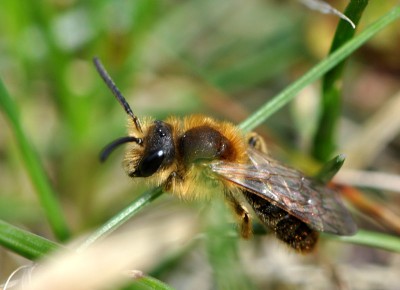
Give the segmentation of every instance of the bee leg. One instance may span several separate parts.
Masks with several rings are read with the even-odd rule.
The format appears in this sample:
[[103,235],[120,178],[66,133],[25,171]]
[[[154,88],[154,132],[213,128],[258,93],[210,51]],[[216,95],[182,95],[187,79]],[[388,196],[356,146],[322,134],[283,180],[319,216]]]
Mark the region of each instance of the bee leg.
[[164,190],[166,191],[170,191],[171,187],[172,189],[172,183],[173,185],[174,179],[176,179],[178,175],[178,173],[174,171],[168,176],[168,177],[164,184]]
[[250,147],[254,148],[264,153],[267,153],[267,148],[266,144],[264,140],[261,136],[254,132],[251,132],[246,135],[246,139],[247,143]]
[[165,182],[164,181],[163,187],[165,191],[170,191],[172,188],[174,180],[178,180],[183,181],[183,177],[180,175],[175,171],[173,171],[168,177]]
[[240,233],[241,237],[245,239],[249,239],[251,237],[252,233],[252,228],[250,216],[247,210],[234,196],[231,191],[226,191],[225,196],[226,200],[238,219],[239,219],[240,226]]

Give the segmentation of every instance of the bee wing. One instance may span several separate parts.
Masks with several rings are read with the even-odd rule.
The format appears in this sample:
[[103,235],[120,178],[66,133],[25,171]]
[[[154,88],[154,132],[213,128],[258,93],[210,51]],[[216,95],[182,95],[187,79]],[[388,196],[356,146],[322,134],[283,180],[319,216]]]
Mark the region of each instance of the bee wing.
[[341,235],[350,235],[355,233],[357,228],[350,214],[343,204],[337,192],[324,186],[317,185],[307,178],[301,172],[285,166],[261,152],[250,147],[247,152],[252,163],[246,164],[240,164],[224,162],[214,162],[210,164],[211,170],[224,179],[232,182],[244,189],[254,193],[281,208],[306,223],[312,228],[316,230]]

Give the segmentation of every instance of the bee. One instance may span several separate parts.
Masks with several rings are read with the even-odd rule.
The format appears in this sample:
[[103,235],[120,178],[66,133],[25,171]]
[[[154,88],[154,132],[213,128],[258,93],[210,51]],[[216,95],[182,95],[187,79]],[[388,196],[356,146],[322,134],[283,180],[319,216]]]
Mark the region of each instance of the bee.
[[128,136],[117,139],[104,148],[100,157],[103,162],[119,145],[128,144],[123,164],[126,172],[132,178],[147,178],[151,185],[162,186],[166,192],[170,192],[185,200],[207,197],[209,198],[218,191],[222,192],[228,204],[238,220],[240,236],[247,239],[252,235],[251,216],[245,205],[250,205],[261,223],[274,233],[276,237],[298,252],[307,253],[313,250],[318,240],[319,232],[324,232],[340,235],[353,235],[357,229],[351,215],[340,200],[338,193],[307,178],[300,172],[284,165],[268,156],[263,138],[254,133],[244,134],[234,125],[228,122],[222,122],[203,115],[190,115],[181,119],[173,116],[163,121],[148,118],[139,120],[99,60],[93,58],[97,71],[128,115]]

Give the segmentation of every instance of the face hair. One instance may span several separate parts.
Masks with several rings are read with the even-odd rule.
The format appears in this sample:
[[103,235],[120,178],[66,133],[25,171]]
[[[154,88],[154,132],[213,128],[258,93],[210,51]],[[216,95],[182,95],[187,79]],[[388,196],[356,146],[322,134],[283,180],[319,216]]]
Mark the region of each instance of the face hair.
[[136,129],[140,132],[142,132],[141,126],[139,120],[135,114],[134,116],[134,114],[126,100],[113,81],[102,64],[100,60],[96,57],[94,57],[93,60],[95,66],[99,74],[118,101],[123,107],[126,113],[130,116],[131,116],[134,122]]
[[144,144],[143,143],[143,141],[141,138],[137,138],[132,136],[128,136],[126,137],[122,137],[115,140],[109,144],[101,151],[100,156],[100,161],[103,162],[107,159],[112,152],[119,146],[125,143],[134,142],[140,145]]

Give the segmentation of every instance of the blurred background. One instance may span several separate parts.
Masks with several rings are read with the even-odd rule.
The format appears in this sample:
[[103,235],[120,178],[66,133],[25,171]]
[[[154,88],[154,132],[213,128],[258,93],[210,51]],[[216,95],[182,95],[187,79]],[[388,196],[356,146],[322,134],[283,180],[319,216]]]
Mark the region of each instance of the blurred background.
[[[146,188],[145,182],[134,182],[126,176],[121,166],[123,150],[117,150],[105,164],[99,164],[98,153],[109,141],[126,134],[126,115],[95,71],[91,58],[99,57],[139,117],[151,115],[159,120],[168,116],[201,113],[239,123],[327,55],[339,18],[310,10],[295,1],[186,0],[86,1],[63,0],[29,1],[3,0],[0,11],[0,75],[10,94],[18,105],[24,129],[44,166],[58,195],[69,226],[76,237],[95,228],[125,207]],[[338,134],[338,151],[348,154],[347,168],[372,170],[383,173],[400,174],[400,137],[398,128],[386,133],[385,128],[399,124],[399,114],[391,114],[389,109],[399,105],[400,73],[400,31],[398,22],[381,32],[353,55],[346,66],[343,82],[343,109]],[[239,241],[238,261],[250,283],[258,289],[378,289],[397,289],[399,280],[400,255],[380,250],[326,240],[321,241],[317,252],[309,256],[297,255],[266,235],[247,241]],[[195,225],[194,236],[197,240],[167,266],[160,257],[147,257],[154,260],[153,267],[147,271],[178,289],[214,289],[213,272],[201,235],[204,231],[205,211],[209,202],[185,203],[172,196],[164,195],[136,217],[129,230],[156,225],[159,219],[172,219],[171,228],[189,222]],[[54,239],[26,171],[12,132],[4,115],[0,113],[0,218],[49,239]],[[317,118],[319,84],[315,83],[257,129],[266,139],[273,156],[293,166],[307,168],[311,142]],[[357,29],[362,30],[398,3],[394,0],[371,1]],[[4,281],[13,270],[28,261],[0,247],[0,281]],[[400,196],[389,192],[367,191],[399,214]],[[358,223],[364,228],[388,231],[364,217],[356,215]],[[343,11],[347,1],[328,1],[331,5]],[[382,129],[368,136],[370,123]]]

